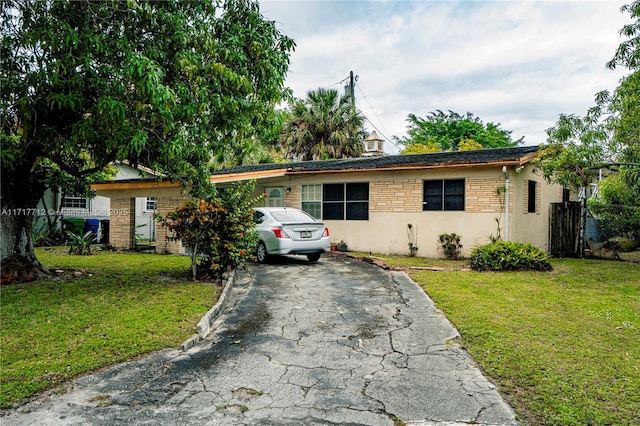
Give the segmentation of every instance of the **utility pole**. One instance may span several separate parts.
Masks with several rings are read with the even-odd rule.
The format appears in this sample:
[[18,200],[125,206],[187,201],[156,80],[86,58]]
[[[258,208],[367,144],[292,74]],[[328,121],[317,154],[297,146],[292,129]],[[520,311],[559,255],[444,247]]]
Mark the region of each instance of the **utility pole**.
[[355,106],[355,102],[354,77],[353,71],[350,71],[350,92],[352,107],[352,109],[355,113],[356,109]]
[[351,101],[352,110],[355,112],[356,111],[355,102],[355,81],[357,81],[358,76],[353,77],[355,76],[354,75],[353,71],[350,71],[350,75],[346,78],[341,81],[343,82],[348,79],[349,83],[345,86],[345,95],[343,96],[349,96]]

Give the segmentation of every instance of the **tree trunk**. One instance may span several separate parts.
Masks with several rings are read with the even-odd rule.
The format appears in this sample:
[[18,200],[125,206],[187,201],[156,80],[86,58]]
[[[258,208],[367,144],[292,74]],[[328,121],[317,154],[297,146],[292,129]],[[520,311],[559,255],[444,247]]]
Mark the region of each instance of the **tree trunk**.
[[197,280],[197,261],[198,245],[199,244],[195,243],[193,248],[192,249],[191,258],[192,280],[195,281]]
[[44,182],[33,172],[34,161],[29,161],[29,156],[25,155],[21,161],[9,169],[3,163],[1,184],[0,239],[0,256],[2,277],[2,281],[23,280],[32,280],[50,273],[37,259],[35,255],[32,238],[33,221],[38,202],[45,190]]
[[[29,281],[50,273],[37,259],[35,255],[32,239],[32,226],[33,216],[28,208],[18,208],[12,209],[3,207],[0,227],[1,237],[0,244],[1,266],[3,279],[14,280],[12,279]],[[35,207],[30,211],[35,211]]]

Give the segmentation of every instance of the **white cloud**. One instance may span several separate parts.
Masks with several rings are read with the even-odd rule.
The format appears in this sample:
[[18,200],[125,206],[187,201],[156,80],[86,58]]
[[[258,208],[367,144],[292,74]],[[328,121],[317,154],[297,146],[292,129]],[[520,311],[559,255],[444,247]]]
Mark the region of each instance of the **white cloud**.
[[305,97],[307,91],[323,87],[343,88],[336,84],[353,70],[359,77],[356,95],[358,106],[373,124],[388,137],[406,135],[406,117],[411,112],[421,117],[436,109],[472,112],[486,122],[500,123],[517,138],[524,135],[526,144],[544,143],[546,129],[555,123],[560,113],[584,114],[592,104],[595,93],[604,89],[613,89],[625,71],[610,71],[604,67],[621,41],[617,31],[631,19],[618,11],[625,2],[610,1],[465,1],[262,1],[262,14],[278,23],[280,30],[295,40],[298,46],[291,57],[291,66],[287,81],[297,97]]

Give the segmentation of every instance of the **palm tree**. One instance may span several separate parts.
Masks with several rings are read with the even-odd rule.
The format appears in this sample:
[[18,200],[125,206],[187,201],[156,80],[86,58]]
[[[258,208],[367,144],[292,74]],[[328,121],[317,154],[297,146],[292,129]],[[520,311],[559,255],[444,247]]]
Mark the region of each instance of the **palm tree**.
[[281,132],[280,141],[289,158],[298,161],[339,158],[359,157],[363,152],[363,142],[365,135],[363,127],[364,118],[359,112],[354,110],[348,96],[339,97],[337,90],[320,88],[315,91],[309,91],[306,99],[296,99],[290,107],[290,116],[285,122]]

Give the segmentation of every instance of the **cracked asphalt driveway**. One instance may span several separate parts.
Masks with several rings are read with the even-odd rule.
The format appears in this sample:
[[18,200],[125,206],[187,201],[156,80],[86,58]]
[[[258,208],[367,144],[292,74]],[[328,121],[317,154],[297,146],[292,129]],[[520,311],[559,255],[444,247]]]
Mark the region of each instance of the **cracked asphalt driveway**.
[[419,287],[403,273],[385,271],[375,266],[343,257],[325,256],[316,264],[285,257],[269,265],[250,265],[238,271],[231,298],[209,337],[185,353],[171,348],[73,381],[66,393],[39,399],[1,418],[3,425],[102,425],[125,424],[203,425],[313,425],[330,424],[353,425],[447,425],[470,424],[517,425],[512,410],[473,364],[467,354],[449,341],[460,336]]

